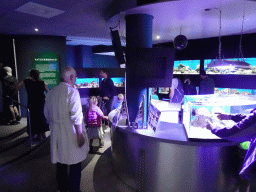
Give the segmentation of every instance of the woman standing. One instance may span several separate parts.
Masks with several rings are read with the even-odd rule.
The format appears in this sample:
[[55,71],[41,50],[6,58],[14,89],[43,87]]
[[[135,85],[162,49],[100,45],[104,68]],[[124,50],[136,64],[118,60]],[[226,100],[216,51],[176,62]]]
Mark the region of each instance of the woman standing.
[[25,85],[28,97],[28,105],[27,105],[30,111],[31,135],[35,138],[37,137],[38,140],[43,140],[46,136],[45,137],[45,132],[49,130],[49,127],[46,121],[44,114],[45,95],[44,91],[48,92],[49,88],[48,87],[44,81],[40,79],[40,73],[38,70],[32,69],[30,72],[29,77],[23,81],[23,85]]

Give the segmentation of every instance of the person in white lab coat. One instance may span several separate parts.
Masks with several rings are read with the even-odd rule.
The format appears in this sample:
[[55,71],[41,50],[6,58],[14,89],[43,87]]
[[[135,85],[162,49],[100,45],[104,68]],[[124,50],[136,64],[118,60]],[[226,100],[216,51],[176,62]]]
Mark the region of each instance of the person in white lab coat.
[[[78,90],[74,88],[75,83],[76,79],[76,71],[71,67],[65,67],[61,73],[61,81],[58,85],[48,92],[46,99],[44,111],[45,116],[49,124],[51,134],[50,138],[51,144],[51,162],[57,165],[57,180],[60,191],[78,192],[80,190],[81,170],[81,163],[86,157],[89,151],[88,140],[84,127],[82,126],[83,118],[82,108],[81,103],[80,96]],[[70,168],[68,173],[68,167]]]

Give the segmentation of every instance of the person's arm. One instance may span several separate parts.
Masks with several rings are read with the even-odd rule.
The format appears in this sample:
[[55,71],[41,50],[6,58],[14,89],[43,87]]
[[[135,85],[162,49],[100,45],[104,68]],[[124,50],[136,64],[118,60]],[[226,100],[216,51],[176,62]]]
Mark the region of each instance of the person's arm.
[[245,118],[246,116],[247,115],[239,114],[235,115],[227,114],[221,114],[221,113],[216,116],[221,120],[232,120],[236,122],[238,122]]
[[48,92],[49,92],[49,90],[48,85],[44,82],[45,91]]
[[75,130],[76,130],[77,140],[78,146],[81,147],[84,145],[85,141],[85,139],[83,135],[83,131],[82,124],[83,118],[81,102],[79,93],[77,89],[73,89],[70,93],[71,95],[69,96],[70,100],[69,107],[71,121],[73,122]]
[[78,144],[79,147],[81,147],[85,144],[85,140],[82,129],[82,124],[77,124],[79,125],[74,125],[76,132]]
[[25,84],[24,81],[22,81],[18,83],[16,87],[16,89],[17,91],[23,87],[24,87]]
[[256,133],[255,131],[256,129],[256,114],[255,112],[251,114],[247,116],[247,117],[240,121],[232,127],[217,128],[212,122],[208,121],[207,124],[206,128],[211,130],[212,133],[224,139],[230,140],[238,142],[248,141],[249,140],[253,137],[255,137]]

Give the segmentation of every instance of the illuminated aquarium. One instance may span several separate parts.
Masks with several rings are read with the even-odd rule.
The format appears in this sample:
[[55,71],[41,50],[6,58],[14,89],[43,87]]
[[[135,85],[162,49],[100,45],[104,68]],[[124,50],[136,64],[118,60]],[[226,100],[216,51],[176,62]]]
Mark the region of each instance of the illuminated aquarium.
[[[124,87],[125,85],[125,77],[111,77],[111,78],[113,82],[115,87]],[[103,81],[103,78],[102,79]]]
[[174,74],[199,74],[200,72],[200,60],[178,60],[174,61],[173,75]]
[[219,88],[215,87],[214,92],[216,94],[229,94],[244,95],[254,95],[256,94],[256,90],[254,89],[243,89],[227,88]]
[[256,58],[243,58],[245,59],[237,58],[231,58],[229,59],[221,59],[223,60],[217,59],[210,59],[204,60],[204,68],[207,74],[229,74],[248,75],[256,75]]
[[207,122],[209,121],[213,124],[218,128],[230,126],[234,126],[235,122],[231,120],[220,120],[216,117],[219,113],[232,114],[240,114],[238,113],[246,114],[250,113],[256,106],[256,95],[244,95],[240,94],[236,95],[213,94],[211,95],[202,95],[184,96],[184,106],[183,119],[183,123],[185,127],[189,138],[202,139],[221,139],[213,134],[212,134],[210,130],[206,129]]
[[158,93],[163,94],[169,94],[169,87],[159,87],[158,89]]
[[76,80],[76,84],[77,88],[99,88],[99,79],[97,78],[77,78]]
[[125,85],[125,77],[113,77],[111,78],[114,83],[114,86],[117,87],[124,87]]

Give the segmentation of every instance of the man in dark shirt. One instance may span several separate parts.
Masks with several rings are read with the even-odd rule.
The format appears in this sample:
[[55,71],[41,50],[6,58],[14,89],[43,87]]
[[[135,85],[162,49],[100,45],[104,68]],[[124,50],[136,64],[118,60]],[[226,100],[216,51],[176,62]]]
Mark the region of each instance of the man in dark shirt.
[[202,80],[201,81],[199,87],[199,95],[214,94],[215,83],[213,79],[207,76],[205,71],[202,71],[200,76]]
[[116,92],[113,81],[112,80],[110,77],[108,77],[106,69],[101,69],[99,73],[102,78],[104,78],[101,83],[100,86],[100,95],[102,98],[103,102],[105,102],[105,105],[107,114],[104,115],[108,115],[111,111],[113,103],[113,97],[114,97]]

